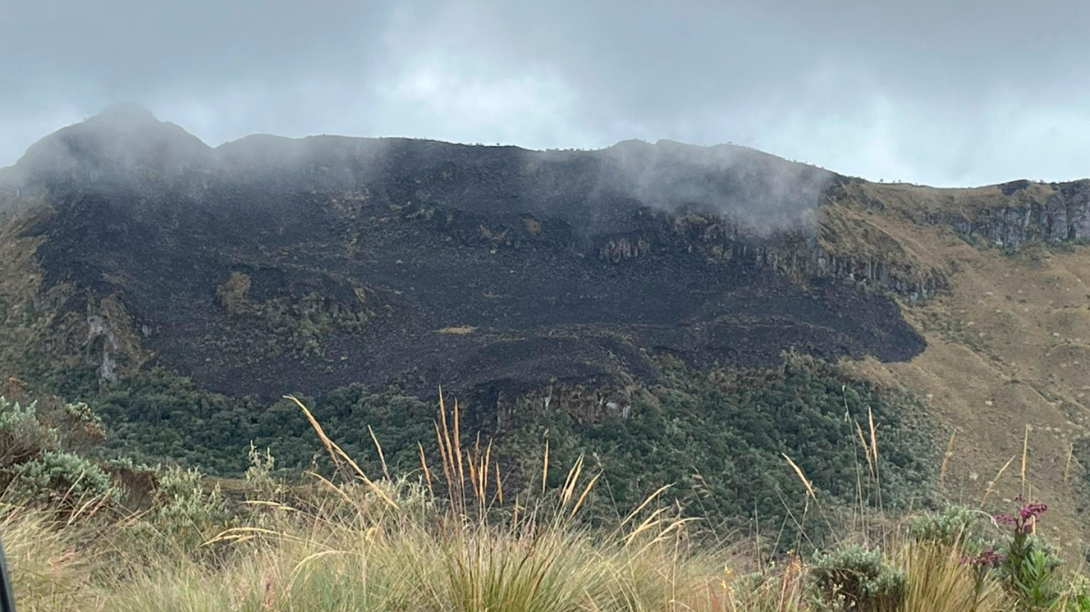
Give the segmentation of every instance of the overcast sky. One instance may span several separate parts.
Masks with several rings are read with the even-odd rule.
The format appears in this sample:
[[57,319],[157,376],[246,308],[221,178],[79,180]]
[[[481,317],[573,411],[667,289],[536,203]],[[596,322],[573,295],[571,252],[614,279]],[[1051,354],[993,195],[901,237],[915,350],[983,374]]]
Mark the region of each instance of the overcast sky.
[[462,142],[507,143],[533,148],[600,148],[624,139],[671,139],[700,144],[736,142],[852,175],[942,185],[973,185],[1023,178],[1057,180],[1090,177],[1090,3],[1082,1],[854,0],[659,2],[570,0],[472,2],[333,0],[94,0],[0,0],[0,166],[13,164],[29,144],[53,130],[93,115],[114,101],[136,101],[214,145],[256,132],[296,136],[321,133],[369,136],[415,136]]

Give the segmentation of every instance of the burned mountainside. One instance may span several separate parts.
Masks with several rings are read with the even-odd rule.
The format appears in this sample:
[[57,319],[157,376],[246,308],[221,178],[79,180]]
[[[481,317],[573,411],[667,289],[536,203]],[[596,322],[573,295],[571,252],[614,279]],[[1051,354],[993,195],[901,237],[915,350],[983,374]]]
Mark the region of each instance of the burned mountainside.
[[477,398],[513,397],[554,383],[620,392],[635,381],[655,379],[655,358],[666,354],[695,366],[775,364],[786,349],[832,360],[846,356],[905,361],[925,347],[902,315],[882,285],[910,299],[926,296],[941,280],[923,273],[912,277],[877,259],[856,260],[823,248],[819,214],[842,177],[746,149],[626,142],[602,151],[550,152],[397,139],[251,137],[213,149],[140,109],[118,108],[42,140],[6,175],[6,207],[13,210],[7,230],[34,247],[35,308],[50,310],[34,336],[57,363],[77,356],[107,382],[140,368],[163,366],[219,393],[273,397],[292,390],[318,394],[356,382],[375,389],[396,385],[414,394],[429,396],[439,384]]

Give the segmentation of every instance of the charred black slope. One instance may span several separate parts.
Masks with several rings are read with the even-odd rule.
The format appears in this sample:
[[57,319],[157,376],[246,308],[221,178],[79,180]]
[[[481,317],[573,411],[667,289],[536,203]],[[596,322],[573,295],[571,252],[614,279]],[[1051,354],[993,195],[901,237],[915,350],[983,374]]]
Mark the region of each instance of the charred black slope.
[[78,321],[64,330],[73,338],[100,338],[87,347],[105,379],[152,364],[169,367],[218,392],[269,396],[296,390],[318,393],[355,382],[378,388],[397,384],[414,393],[431,394],[437,384],[485,394],[525,392],[553,382],[617,390],[633,380],[654,378],[653,357],[668,353],[695,365],[774,363],[789,348],[828,359],[869,354],[885,360],[909,359],[925,347],[892,300],[827,275],[810,274],[799,259],[815,261],[816,213],[833,175],[746,149],[629,142],[595,152],[534,152],[511,147],[466,146],[418,140],[321,137],[293,140],[257,135],[213,150],[172,124],[161,123],[144,110],[122,107],[56,133],[34,146],[17,166],[0,173],[0,207],[41,200],[47,208],[23,232],[41,239],[36,255],[43,279],[39,292],[65,288],[55,321]]

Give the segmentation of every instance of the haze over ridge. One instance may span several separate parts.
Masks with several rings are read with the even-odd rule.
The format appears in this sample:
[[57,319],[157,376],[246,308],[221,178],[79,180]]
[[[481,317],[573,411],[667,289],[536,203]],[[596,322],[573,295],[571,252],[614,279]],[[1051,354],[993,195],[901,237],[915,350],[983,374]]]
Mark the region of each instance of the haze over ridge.
[[[423,139],[314,136],[298,139],[255,134],[212,148],[177,124],[160,121],[150,110],[133,102],[112,105],[86,121],[65,127],[40,139],[11,167],[0,170],[0,187],[6,191],[79,185],[79,189],[98,189],[205,200],[211,207],[219,196],[213,184],[263,185],[286,193],[302,191],[345,192],[366,191],[389,180],[415,171],[447,178],[466,172],[509,177],[500,193],[481,193],[481,212],[501,212],[520,201],[525,213],[562,217],[582,231],[600,224],[611,225],[629,212],[643,208],[671,213],[711,213],[728,218],[735,233],[766,237],[778,232],[802,232],[814,236],[817,209],[833,173],[736,145],[694,146],[663,139],[653,144],[632,139],[594,151],[537,151],[513,147],[476,147]],[[457,195],[425,192],[418,197],[444,203]],[[578,185],[565,175],[571,163],[580,168]],[[479,157],[466,157],[464,150],[483,149]]]
[[[286,1],[213,3],[204,0],[165,7],[125,0],[97,3],[9,3],[0,22],[0,54],[19,59],[0,66],[0,166],[11,164],[39,135],[89,116],[113,101],[137,99],[214,146],[250,133],[410,136],[458,142],[508,143],[530,148],[602,148],[629,138],[710,144],[734,142],[872,180],[901,180],[940,186],[992,184],[1017,179],[1069,180],[1090,175],[1082,145],[1090,134],[1088,42],[1080,31],[1090,8],[1071,1],[966,3],[928,1],[884,8],[847,0],[817,5],[789,0],[770,3],[690,3],[682,10],[658,3],[551,3],[537,7],[442,1],[389,5],[336,2],[317,8]],[[1034,26],[1021,35],[1019,24]]]

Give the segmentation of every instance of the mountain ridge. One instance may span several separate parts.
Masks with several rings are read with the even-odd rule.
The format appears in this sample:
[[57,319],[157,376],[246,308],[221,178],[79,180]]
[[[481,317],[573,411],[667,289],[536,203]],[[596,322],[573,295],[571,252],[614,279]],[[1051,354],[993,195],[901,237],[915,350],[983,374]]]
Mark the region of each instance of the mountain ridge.
[[[87,320],[111,295],[117,295],[134,327],[153,331],[130,335],[129,346],[150,345],[156,357],[227,392],[256,393],[273,381],[329,380],[346,385],[379,344],[392,343],[392,352],[365,369],[390,372],[369,381],[382,387],[404,377],[396,368],[415,369],[402,356],[421,346],[434,362],[422,390],[442,381],[457,387],[467,375],[476,386],[487,368],[464,365],[450,370],[444,353],[470,349],[484,363],[490,350],[525,361],[511,390],[526,391],[553,378],[620,380],[651,367],[641,350],[662,345],[707,363],[720,359],[770,363],[792,343],[775,341],[747,349],[735,342],[766,333],[739,318],[768,292],[783,304],[781,318],[802,317],[796,331],[819,352],[904,358],[922,346],[903,325],[882,332],[876,322],[897,319],[893,302],[817,278],[811,290],[775,270],[781,265],[801,269],[800,252],[810,259],[817,229],[813,215],[830,173],[724,147],[629,143],[594,152],[542,152],[403,139],[356,139],[326,136],[297,140],[260,136],[208,149],[176,126],[156,121],[148,112],[124,106],[45,138],[16,166],[28,186],[46,186],[49,213],[26,231],[47,238],[37,249],[44,289],[73,285],[77,298],[63,309]],[[206,367],[204,358],[237,348],[186,350],[182,344],[243,329],[253,356],[263,323],[248,320],[271,317],[289,328],[322,318],[321,331],[294,340],[293,355],[259,359],[243,376],[218,356]],[[863,331],[833,314],[830,304],[849,297],[881,314]],[[301,299],[317,299],[320,315],[267,313]],[[113,371],[121,346],[103,349],[101,372]],[[717,304],[707,299],[722,290],[739,291],[737,300]],[[234,281],[242,295],[232,307],[222,295]],[[468,285],[476,288],[464,305],[447,303]],[[339,362],[306,366],[315,356],[328,350]],[[444,334],[435,330],[469,327],[474,334]],[[579,325],[604,325],[592,333],[574,333]],[[361,337],[373,340],[366,352],[355,348]],[[539,358],[552,359],[548,368],[528,365]],[[150,357],[129,355],[122,362],[139,363]],[[292,377],[283,371],[297,367],[309,373]],[[159,339],[189,325],[176,340]],[[172,304],[180,298],[189,304],[183,313]],[[394,323],[364,324],[389,316]]]
[[[167,372],[206,392],[265,401],[293,392],[322,397],[351,385],[429,398],[440,384],[481,418],[506,414],[526,398],[594,420],[621,413],[650,389],[669,384],[670,363],[702,371],[753,371],[783,363],[783,354],[815,357],[923,399],[930,416],[968,445],[957,483],[972,486],[971,474],[993,473],[1022,444],[1021,425],[1033,425],[1049,437],[1040,460],[1063,464],[1088,435],[1086,392],[1070,373],[1090,361],[1090,324],[1081,295],[1090,222],[1090,180],[1050,184],[1021,181],[961,190],[872,183],[738,148],[626,142],[599,151],[538,151],[404,139],[253,136],[211,149],[138,114],[115,140],[86,146],[87,126],[66,132],[52,145],[42,145],[0,190],[0,373],[54,390],[101,394],[147,372]],[[1057,497],[1077,499],[1070,480],[1044,473],[1041,488]],[[44,154],[59,150],[62,163],[50,164]]]
[[[367,137],[321,134],[293,137],[264,133],[249,134],[213,147],[174,123],[159,120],[149,109],[137,103],[116,103],[88,119],[62,128],[36,142],[12,166],[0,167],[0,177],[6,172],[13,173],[9,179],[25,179],[24,173],[16,172],[20,166],[42,153],[41,149],[47,145],[55,147],[55,140],[66,140],[65,144],[71,144],[70,136],[88,136],[87,132],[97,132],[99,138],[116,140],[125,133],[150,129],[160,129],[162,134],[169,133],[179,141],[186,140],[193,144],[199,143],[201,149],[213,159],[220,154],[248,146],[257,140],[266,145],[274,142],[283,145],[297,145],[311,141],[334,140],[372,142],[413,141],[455,146],[513,149],[529,153],[565,152],[570,153],[589,153],[637,147],[712,152],[719,150],[742,151],[789,165],[802,166],[829,173],[845,179],[864,180],[830,171],[810,163],[794,161],[752,147],[730,143],[720,143],[712,145],[695,145],[667,138],[651,142],[638,139],[627,139],[599,149],[536,149],[513,145],[488,145],[450,142],[425,138],[415,138],[391,136]],[[924,184],[913,184],[918,187],[951,191],[979,189],[991,187],[1016,188],[1026,184],[1066,185],[1083,183],[1090,178],[1077,178],[1066,181],[1045,182],[1014,179],[999,183],[978,186],[934,187]]]
[[[176,326],[171,307],[154,296],[186,296],[191,304],[207,304],[206,319],[226,319],[222,332],[246,318],[222,304],[224,287],[235,279],[249,304],[247,317],[277,301],[319,296],[324,308],[354,320],[353,329],[390,312],[414,312],[419,319],[411,336],[437,353],[462,345],[464,336],[424,342],[435,330],[466,328],[503,334],[528,326],[618,323],[635,354],[598,347],[590,351],[622,370],[646,361],[636,353],[661,343],[706,363],[760,353],[765,363],[799,339],[741,351],[712,339],[764,298],[722,302],[719,297],[696,309],[669,296],[713,295],[762,285],[802,322],[818,353],[906,359],[923,349],[885,292],[912,301],[928,298],[948,286],[949,267],[862,223],[856,211],[891,213],[925,225],[949,226],[961,235],[1013,248],[1028,240],[1077,241],[1090,237],[1090,181],[1043,185],[1026,181],[973,189],[944,190],[904,185],[877,185],[732,145],[700,147],[663,140],[653,144],[628,140],[598,151],[539,151],[416,140],[317,136],[295,139],[256,134],[214,148],[136,105],[117,105],[84,122],[57,131],[33,145],[17,164],[7,170],[0,203],[35,202],[51,212],[26,228],[27,236],[48,236],[38,251],[44,290],[74,282],[98,299],[131,293],[127,306],[142,330]],[[542,281],[547,307],[532,306],[521,296],[508,305],[496,280],[517,273]],[[147,278],[140,287],[107,279],[141,278],[140,265],[148,262],[193,271],[193,283]],[[860,300],[861,308],[886,313],[859,328],[839,324],[837,301]],[[446,306],[448,317],[434,309],[468,280],[487,288],[465,308]],[[607,304],[625,294],[625,282],[644,287],[630,313]],[[355,363],[347,336],[322,323],[344,361]],[[684,333],[654,331],[652,327],[693,318]],[[677,288],[656,298],[670,307],[655,307],[656,283]],[[254,375],[255,385],[239,390],[250,394],[270,378]],[[316,337],[296,341],[316,353]],[[427,290],[404,279],[429,278]],[[877,321],[903,321],[881,332]],[[489,330],[489,320],[515,321]],[[158,360],[175,349],[153,348]],[[668,268],[671,275],[640,284]],[[434,249],[437,262],[417,255]],[[291,367],[266,362],[270,371]],[[279,241],[280,256],[268,250]],[[595,287],[614,286],[597,296]],[[515,293],[532,294],[529,284]],[[202,369],[193,361],[186,373]]]

